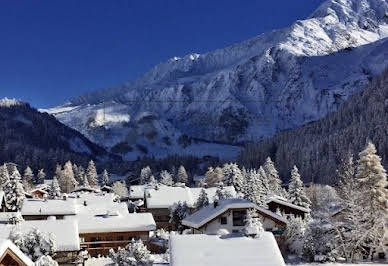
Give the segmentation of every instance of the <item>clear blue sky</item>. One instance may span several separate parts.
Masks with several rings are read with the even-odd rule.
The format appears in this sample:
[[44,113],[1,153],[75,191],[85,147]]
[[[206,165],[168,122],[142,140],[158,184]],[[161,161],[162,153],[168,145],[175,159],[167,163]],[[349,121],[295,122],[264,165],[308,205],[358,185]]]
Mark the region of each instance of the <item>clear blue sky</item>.
[[0,0],[0,97],[12,97],[27,101],[36,107],[51,107],[61,104],[70,98],[91,90],[115,86],[137,77],[148,70],[153,66],[174,56],[183,56],[191,52],[201,53],[223,47],[246,39],[267,31],[287,26],[296,20],[306,18],[323,0],[279,0],[275,1],[261,0],[129,0]]

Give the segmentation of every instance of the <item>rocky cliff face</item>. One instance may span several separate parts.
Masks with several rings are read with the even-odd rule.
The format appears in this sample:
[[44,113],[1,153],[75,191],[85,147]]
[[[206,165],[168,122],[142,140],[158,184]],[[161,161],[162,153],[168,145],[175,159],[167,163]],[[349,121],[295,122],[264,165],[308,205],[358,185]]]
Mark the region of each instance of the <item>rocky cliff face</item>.
[[192,54],[181,58],[175,57],[164,63],[156,66],[142,77],[121,87],[97,91],[73,99],[63,106],[47,110],[67,125],[78,130],[94,141],[124,155],[128,159],[134,159],[138,156],[147,155],[161,157],[171,153],[221,156],[227,158],[236,154],[239,150],[238,144],[274,135],[278,131],[299,126],[318,119],[335,110],[339,104],[364,86],[388,65],[388,46],[384,38],[388,37],[388,0],[331,0],[324,3],[306,20],[298,21],[289,27],[263,34],[235,45],[204,54]]

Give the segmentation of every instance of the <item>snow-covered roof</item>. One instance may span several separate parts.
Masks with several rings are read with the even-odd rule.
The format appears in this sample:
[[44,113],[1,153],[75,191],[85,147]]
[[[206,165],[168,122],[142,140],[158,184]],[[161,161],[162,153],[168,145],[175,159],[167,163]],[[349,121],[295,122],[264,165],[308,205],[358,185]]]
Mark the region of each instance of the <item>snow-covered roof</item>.
[[[36,220],[34,221],[24,221],[19,223],[18,225],[22,233],[28,233],[34,228],[38,229],[41,233],[53,234],[56,247],[56,250],[60,252],[63,251],[76,251],[80,250],[80,246],[79,237],[78,227],[76,221],[66,220]],[[8,238],[11,231],[16,225],[0,225],[0,238]]]
[[[157,189],[151,188],[147,188],[145,194],[146,196],[147,208],[168,208],[176,203],[180,202],[186,202],[189,207],[194,207],[199,197],[202,188],[176,187],[160,185]],[[209,202],[213,202],[215,194],[218,188],[215,187],[205,189],[207,194],[208,194]],[[236,194],[234,187],[231,186],[227,187],[223,188],[235,197]]]
[[267,204],[271,202],[275,202],[281,205],[289,207],[295,209],[299,210],[306,213],[310,212],[310,210],[306,208],[293,204],[287,201],[281,199],[277,197],[271,197],[266,200],[266,202]]
[[126,203],[114,202],[115,195],[112,193],[83,193],[78,195],[79,196],[76,200],[78,213],[73,217],[68,218],[71,219],[76,219],[78,223],[80,233],[122,232],[141,231],[146,231],[155,230],[156,225],[151,213],[136,213],[130,214],[128,211],[128,207]]
[[144,199],[144,192],[147,186],[148,185],[131,185],[129,189],[129,199]]
[[15,245],[9,240],[5,239],[0,239],[0,258],[3,257],[4,254],[7,250],[8,249],[14,253],[25,265],[29,266],[33,266],[34,264],[30,258],[26,255]]
[[101,190],[96,188],[88,187],[80,186],[82,187],[78,187],[71,191],[71,193],[84,192],[92,192],[97,193],[101,192]]
[[189,227],[198,229],[206,224],[215,218],[224,213],[230,209],[255,209],[260,212],[267,215],[273,219],[281,222],[287,224],[287,220],[283,217],[276,214],[247,200],[241,199],[227,199],[220,201],[216,207],[212,204],[202,208],[196,212],[185,218],[182,222],[182,224]]
[[115,264],[111,258],[103,257],[93,258],[93,257],[86,260],[84,265],[87,266],[111,266]]
[[35,192],[40,192],[44,194],[48,194],[48,192],[47,191],[40,188],[36,188],[31,190],[30,189],[29,194],[31,194]]
[[74,199],[69,198],[65,200],[61,199],[51,199],[47,200],[37,199],[25,199],[21,211],[22,215],[38,215],[36,216],[43,215],[74,215],[77,213],[76,202]]
[[114,213],[108,213],[104,215],[86,216],[81,215],[77,217],[79,228],[80,234],[89,233],[123,232],[148,231],[156,230],[156,226],[155,222],[151,213],[139,213],[123,214],[112,212]]
[[263,265],[268,266],[284,266],[285,264],[282,256],[273,234],[269,232],[265,232],[258,238],[252,238],[240,236],[224,236],[200,234],[188,235],[171,235],[169,244],[170,246],[170,265],[173,266],[234,266],[238,265],[251,266]]

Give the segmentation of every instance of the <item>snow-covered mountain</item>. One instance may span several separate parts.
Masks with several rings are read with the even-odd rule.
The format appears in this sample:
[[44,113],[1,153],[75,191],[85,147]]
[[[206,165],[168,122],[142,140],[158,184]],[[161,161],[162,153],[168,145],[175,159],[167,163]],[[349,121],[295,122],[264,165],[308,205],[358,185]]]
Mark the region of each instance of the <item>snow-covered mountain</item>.
[[321,5],[309,18],[296,22],[289,27],[263,34],[238,44],[204,54],[192,54],[181,58],[175,57],[157,66],[136,81],[127,83],[120,87],[96,91],[71,100],[63,106],[45,111],[53,114],[63,123],[81,132],[92,140],[122,154],[128,159],[133,159],[140,155],[151,155],[161,157],[170,153],[204,155],[233,156],[240,150],[237,144],[270,136],[281,130],[296,127],[318,119],[335,110],[339,104],[368,83],[374,75],[380,74],[388,65],[388,0],[329,0]]
[[39,169],[44,168],[48,174],[52,174],[57,163],[63,164],[68,160],[78,164],[86,165],[91,158],[98,161],[112,160],[119,162],[120,158],[113,156],[75,130],[68,127],[59,122],[56,118],[48,114],[39,112],[28,104],[14,99],[0,99],[0,162],[15,162],[23,168],[28,165],[35,169]]

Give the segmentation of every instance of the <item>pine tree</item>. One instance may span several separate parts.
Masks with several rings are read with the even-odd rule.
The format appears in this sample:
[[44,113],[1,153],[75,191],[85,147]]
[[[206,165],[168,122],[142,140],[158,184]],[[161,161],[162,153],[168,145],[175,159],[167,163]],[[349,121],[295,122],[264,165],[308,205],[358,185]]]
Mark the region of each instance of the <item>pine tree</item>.
[[76,171],[74,173],[76,181],[80,184],[83,184],[84,182],[85,173],[85,169],[81,166],[78,166]]
[[140,175],[140,184],[145,184],[149,183],[150,180],[149,180],[152,175],[151,167],[147,166],[141,170]]
[[186,171],[183,165],[181,165],[178,170],[177,177],[176,175],[176,180],[179,184],[180,183],[188,184],[188,176]]
[[179,201],[180,202],[176,203],[169,208],[170,212],[170,224],[174,225],[178,230],[182,232],[183,231],[183,227],[181,223],[184,218],[189,215],[190,210],[186,202],[183,202],[183,203]]
[[87,173],[88,181],[91,187],[98,185],[97,172],[94,162],[91,160],[89,163],[87,170]]
[[10,178],[10,179],[5,185],[3,189],[4,189],[7,206],[7,208],[11,210],[12,211],[19,211],[21,208],[25,197],[25,193],[23,187],[23,186],[20,182],[21,178],[20,174],[18,170],[14,171]]
[[294,166],[291,172],[291,180],[289,186],[289,198],[290,202],[296,205],[310,209],[311,202],[307,195],[306,195],[303,183],[299,174],[298,167]]
[[162,172],[161,170],[160,177],[160,182],[165,185],[168,186],[172,186],[173,184],[173,180],[171,175],[168,171],[164,170]]
[[86,175],[84,175],[82,183],[83,187],[89,188],[90,187],[90,183],[89,185],[88,179]]
[[1,166],[0,167],[0,191],[9,180],[9,175],[8,170],[6,164],[5,164]]
[[196,210],[199,210],[204,207],[208,205],[209,205],[209,203],[208,194],[207,194],[205,189],[202,188],[197,201],[195,205]]
[[282,181],[279,176],[279,174],[275,166],[270,157],[267,157],[267,158],[263,166],[263,168],[265,172],[268,179],[269,190],[271,194],[273,194],[279,196],[283,196]]
[[230,192],[226,190],[222,182],[220,182],[217,188],[215,195],[215,201],[220,201],[225,199],[232,198],[233,196]]
[[260,206],[266,206],[265,202],[265,198],[266,192],[263,187],[262,184],[262,179],[259,173],[254,169],[252,169],[247,172],[247,183],[245,191],[245,198],[250,201]]
[[50,198],[53,199],[57,198],[61,196],[61,189],[59,185],[58,180],[56,176],[54,176],[53,179],[50,192],[49,193]]
[[113,183],[112,189],[113,193],[121,198],[123,197],[127,197],[128,195],[128,190],[126,184],[122,182],[118,181],[117,181]]
[[212,167],[209,167],[208,171],[206,172],[204,181],[207,187],[214,187],[218,185],[223,180],[223,176],[222,169],[218,167],[217,166],[214,170]]
[[288,222],[285,234],[286,238],[286,242],[289,250],[294,254],[300,256],[302,256],[304,240],[304,236],[306,225],[305,221],[300,217],[296,217],[292,215],[291,215]]
[[108,184],[109,182],[109,175],[106,169],[104,169],[102,176],[102,184],[103,186]]
[[24,172],[23,177],[23,182],[24,190],[26,191],[30,191],[33,187],[34,175],[30,167],[28,165]]
[[271,192],[269,187],[268,178],[262,166],[261,165],[258,171],[258,174],[260,178],[262,188],[264,191],[265,195],[264,195],[265,197],[269,195]]
[[245,218],[245,222],[244,233],[246,236],[255,237],[260,237],[261,235],[264,231],[264,229],[255,209],[250,209],[246,211],[248,212],[247,213]]
[[142,240],[134,240],[124,248],[119,247],[116,253],[113,249],[109,249],[109,256],[114,263],[114,265],[133,266],[149,266],[153,265],[153,262],[150,251],[147,248],[143,243]]
[[72,163],[69,160],[64,166],[64,168],[61,174],[61,178],[59,181],[59,183],[63,192],[67,193],[71,191],[76,187],[78,186],[78,183],[75,178],[74,175]]
[[46,175],[44,171],[44,169],[40,169],[38,172],[36,180],[37,185],[38,184],[43,184],[45,179]]
[[369,142],[364,150],[359,153],[359,160],[357,161],[356,176],[357,179],[360,184],[360,190],[362,194],[361,204],[364,210],[364,215],[366,226],[365,239],[361,239],[365,245],[370,247],[370,257],[377,248],[386,249],[382,236],[387,232],[388,208],[388,190],[385,188],[388,186],[386,170],[383,167],[381,163],[381,158],[376,153],[376,149],[373,143]]
[[223,177],[223,183],[227,186],[234,186],[235,189],[237,193],[243,193],[245,185],[245,181],[243,175],[241,171],[236,163],[232,163],[228,164],[224,164],[223,169],[222,167]]

